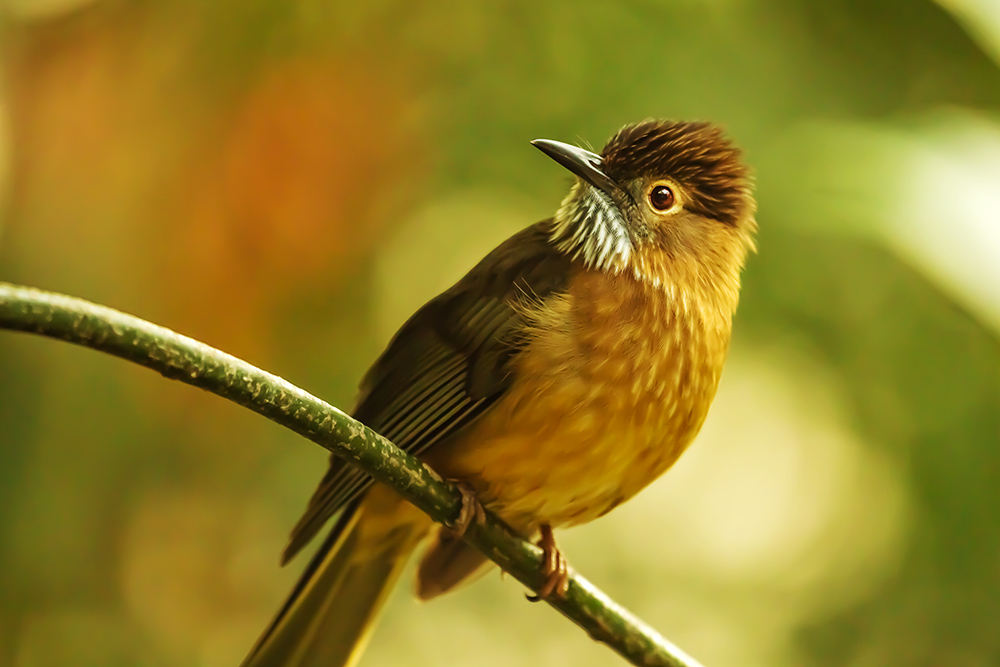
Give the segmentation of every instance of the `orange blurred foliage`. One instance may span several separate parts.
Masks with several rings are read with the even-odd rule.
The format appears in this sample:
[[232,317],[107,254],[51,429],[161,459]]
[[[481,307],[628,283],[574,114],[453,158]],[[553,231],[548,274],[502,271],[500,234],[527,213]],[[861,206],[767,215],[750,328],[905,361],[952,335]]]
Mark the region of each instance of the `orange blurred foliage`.
[[[401,129],[400,112],[408,105],[379,72],[359,72],[357,66],[331,62],[296,61],[276,64],[236,105],[225,136],[179,169],[185,184],[175,221],[162,252],[176,281],[168,296],[183,310],[182,320],[205,322],[213,319],[230,334],[240,331],[266,331],[276,304],[318,282],[326,289],[340,283],[393,219],[393,206],[415,188],[414,160],[419,161],[418,141]],[[227,315],[217,317],[221,305]]]

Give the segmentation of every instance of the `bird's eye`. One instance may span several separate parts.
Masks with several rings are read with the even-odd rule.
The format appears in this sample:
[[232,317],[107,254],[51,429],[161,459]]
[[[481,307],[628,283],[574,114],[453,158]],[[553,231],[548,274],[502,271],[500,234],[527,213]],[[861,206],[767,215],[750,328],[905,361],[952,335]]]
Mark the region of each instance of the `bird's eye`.
[[674,205],[675,197],[673,190],[666,185],[659,184],[653,187],[649,193],[649,200],[654,209],[661,212],[669,209]]

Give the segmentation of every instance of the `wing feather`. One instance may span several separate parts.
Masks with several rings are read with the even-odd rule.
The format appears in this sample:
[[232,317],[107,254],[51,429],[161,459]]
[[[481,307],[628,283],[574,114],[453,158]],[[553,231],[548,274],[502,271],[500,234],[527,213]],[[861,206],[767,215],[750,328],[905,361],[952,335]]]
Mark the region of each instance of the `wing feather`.
[[[564,289],[571,270],[571,260],[554,249],[549,242],[551,219],[525,229],[494,250],[454,286],[423,306],[406,322],[364,378],[354,416],[408,452],[418,455],[468,426],[499,400],[510,383],[509,362],[517,353],[516,335],[523,320],[515,303],[526,296],[539,300]],[[335,513],[357,498],[373,482],[369,476],[340,458],[332,457],[330,467],[310,501],[305,513],[294,529],[282,561],[293,557]]]

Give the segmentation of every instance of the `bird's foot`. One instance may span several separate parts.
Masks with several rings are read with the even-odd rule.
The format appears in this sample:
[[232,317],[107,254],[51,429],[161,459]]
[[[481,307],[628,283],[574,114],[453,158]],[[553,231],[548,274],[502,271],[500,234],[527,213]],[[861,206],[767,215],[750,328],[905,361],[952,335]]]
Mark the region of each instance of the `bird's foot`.
[[476,497],[473,487],[466,482],[459,480],[451,480],[462,495],[460,515],[449,528],[453,538],[461,539],[473,523],[483,523],[485,519],[485,512],[483,507]]
[[557,547],[551,526],[544,523],[541,527],[541,537],[537,544],[543,551],[542,573],[546,577],[546,581],[536,594],[526,596],[529,601],[535,602],[553,599],[565,599],[568,591],[569,579],[568,562]]

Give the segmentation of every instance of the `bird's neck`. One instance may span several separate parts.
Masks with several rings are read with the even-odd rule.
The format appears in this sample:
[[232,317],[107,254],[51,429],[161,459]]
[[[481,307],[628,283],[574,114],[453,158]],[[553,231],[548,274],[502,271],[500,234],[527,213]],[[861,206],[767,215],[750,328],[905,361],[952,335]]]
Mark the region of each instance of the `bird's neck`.
[[595,188],[583,185],[578,181],[573,187],[552,219],[550,240],[557,249],[591,269],[617,274],[625,270],[634,254],[634,250],[627,227],[614,203],[603,193]]
[[[608,275],[631,278],[641,283],[645,289],[664,294],[673,302],[695,304],[729,321],[736,309],[739,295],[740,275],[747,253],[753,246],[750,232],[752,225],[729,226],[714,222],[698,244],[680,240],[675,247],[657,245],[646,247],[634,244],[616,206],[598,189],[582,185],[578,180],[551,221],[549,241],[560,251],[589,270]],[[697,252],[692,249],[701,247],[712,252]]]
[[734,257],[703,257],[690,256],[680,253],[673,254],[659,252],[635,254],[623,276],[642,285],[652,298],[664,298],[684,311],[698,316],[707,323],[728,327],[738,304],[742,261]]

